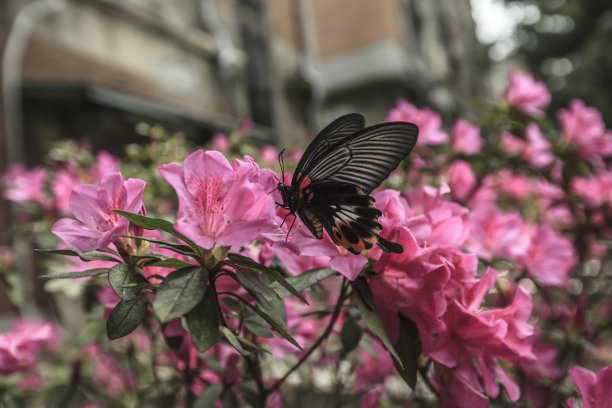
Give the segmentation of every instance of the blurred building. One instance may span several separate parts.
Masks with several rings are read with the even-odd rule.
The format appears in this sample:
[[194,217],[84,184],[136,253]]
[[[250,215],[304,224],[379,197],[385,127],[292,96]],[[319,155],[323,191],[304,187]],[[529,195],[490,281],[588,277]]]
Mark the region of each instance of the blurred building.
[[180,130],[202,141],[218,130],[229,131],[245,116],[256,121],[255,139],[290,146],[306,143],[306,136],[339,114],[354,110],[364,113],[370,122],[381,122],[398,97],[406,97],[418,104],[427,104],[450,116],[462,109],[459,102],[477,92],[479,75],[473,64],[477,51],[468,0],[423,2],[414,0],[283,0],[273,1],[251,0],[4,0],[0,6],[1,39],[6,45],[3,52],[3,150],[10,152],[3,160],[26,160],[33,165],[46,151],[51,141],[62,137],[88,138],[94,147],[120,151],[123,144],[139,140],[133,126],[139,122],[160,123],[171,129]]

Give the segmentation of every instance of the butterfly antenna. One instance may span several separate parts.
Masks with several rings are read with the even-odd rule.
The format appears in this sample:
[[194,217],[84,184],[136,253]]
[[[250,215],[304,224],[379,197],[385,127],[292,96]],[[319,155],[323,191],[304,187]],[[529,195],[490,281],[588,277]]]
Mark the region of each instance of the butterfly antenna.
[[[283,154],[285,150],[285,148],[283,148],[279,153],[278,157],[279,165],[281,170],[282,180],[283,185],[284,183],[284,163]],[[280,179],[279,182],[281,182]]]

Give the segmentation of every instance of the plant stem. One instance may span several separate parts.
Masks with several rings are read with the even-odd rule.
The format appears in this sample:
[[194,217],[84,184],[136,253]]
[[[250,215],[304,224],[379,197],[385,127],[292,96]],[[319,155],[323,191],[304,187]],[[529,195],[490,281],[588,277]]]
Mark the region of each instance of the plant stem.
[[343,279],[340,292],[330,321],[324,332],[311,347],[287,373],[267,390],[267,395],[278,389],[283,382],[304,362],[321,344],[332,332],[334,325],[338,318],[343,304],[345,300],[345,295],[348,285],[345,277]]

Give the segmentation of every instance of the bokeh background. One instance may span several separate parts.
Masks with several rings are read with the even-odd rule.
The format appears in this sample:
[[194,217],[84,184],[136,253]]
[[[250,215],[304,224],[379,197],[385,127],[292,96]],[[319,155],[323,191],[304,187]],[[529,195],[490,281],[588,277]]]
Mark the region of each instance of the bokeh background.
[[[544,0],[540,1],[464,0],[173,0],[1,0],[0,5],[0,47],[2,63],[0,74],[0,172],[18,161],[30,168],[42,164],[57,141],[69,139],[87,143],[94,152],[104,150],[121,157],[129,145],[149,144],[152,126],[160,126],[168,134],[180,134],[196,145],[204,145],[218,132],[229,134],[249,121],[249,143],[302,149],[313,134],[336,116],[353,111],[362,113],[370,124],[383,121],[400,97],[441,113],[447,129],[457,117],[471,119],[474,109],[498,98],[507,86],[508,73],[515,68],[530,72],[550,90],[553,98],[547,109],[550,118],[575,97],[598,109],[608,125],[612,124],[612,4],[605,0]],[[21,296],[29,301],[10,302],[6,282],[0,281],[0,316],[4,321],[17,314],[38,314],[51,304],[38,279],[32,246],[19,232],[20,221],[9,202],[0,202],[0,245],[15,248],[16,266],[21,272]]]

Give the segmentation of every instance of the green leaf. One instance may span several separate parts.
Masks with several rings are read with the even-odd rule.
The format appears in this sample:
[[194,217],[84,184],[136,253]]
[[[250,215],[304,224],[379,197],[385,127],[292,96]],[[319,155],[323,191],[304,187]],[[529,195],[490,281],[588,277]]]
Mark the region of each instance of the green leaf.
[[222,398],[223,406],[223,408],[240,408],[240,404],[237,396],[232,388],[229,388]]
[[137,297],[141,290],[139,287],[134,287],[134,284],[144,283],[145,280],[142,274],[142,270],[135,266],[121,263],[116,265],[109,270],[108,279],[111,286],[120,298],[125,301],[129,301]]
[[[304,290],[329,277],[337,273],[337,272],[329,268],[320,268],[318,269],[314,269],[303,273],[298,276],[286,278],[286,280],[292,287],[298,291]],[[274,282],[269,286],[282,297],[288,296],[292,293],[276,282]]]
[[232,297],[222,297],[222,302],[229,308],[233,311],[239,313],[243,311],[242,303],[238,300]]
[[216,344],[219,334],[219,307],[217,297],[214,291],[209,289],[204,294],[203,298],[198,305],[189,312],[186,316],[186,325],[194,343],[198,350],[202,352],[207,350]]
[[148,303],[148,294],[142,293],[136,298],[130,301],[120,301],[118,305],[112,311],[106,323],[106,327],[107,337],[111,340],[126,336],[138,327],[146,315]]
[[235,263],[243,266],[249,268],[261,271],[274,281],[280,285],[290,293],[299,298],[304,303],[308,304],[305,298],[300,294],[298,290],[291,285],[278,271],[268,268],[258,263],[251,259],[235,253],[231,253],[227,255],[231,261]]
[[277,293],[268,287],[261,279],[260,274],[248,268],[243,267],[239,265],[236,265],[236,278],[240,284],[257,298],[264,298],[267,300],[280,299]]
[[72,272],[51,274],[41,275],[40,278],[49,279],[72,279],[86,277],[94,277],[109,274],[109,268],[95,268],[89,270],[78,272]]
[[242,347],[240,342],[234,333],[228,328],[224,326],[220,326],[219,331],[227,340],[241,355],[245,356],[249,356],[250,352]]
[[414,390],[417,380],[418,362],[418,358],[421,352],[421,345],[416,324],[400,314],[399,316],[400,326],[399,338],[396,347],[397,352],[402,363],[400,366],[395,360],[394,363],[397,370],[400,375],[409,386]]
[[173,224],[166,220],[157,218],[147,217],[142,215],[120,210],[112,210],[141,227],[148,230],[161,230],[179,238],[195,250],[199,252],[197,244],[185,236],[174,229]]
[[363,331],[363,327],[361,323],[356,318],[348,317],[344,322],[340,335],[341,335],[342,353],[346,355],[357,347],[361,339]]
[[251,304],[241,299],[245,305],[262,317],[276,331],[284,338],[301,350],[303,350],[297,341],[287,332],[286,325],[282,320],[274,308],[276,307],[263,297],[258,300],[257,306]]
[[360,279],[351,283],[353,287],[353,299],[357,305],[363,320],[367,326],[380,340],[400,366],[403,368],[401,360],[393,346],[389,338],[378,313],[371,302],[372,296],[371,292],[367,283],[363,282]]
[[274,335],[267,329],[271,327],[263,318],[256,314],[250,313],[244,320],[244,324],[249,331],[257,336],[265,337],[266,338],[270,338]]
[[168,275],[164,281],[160,284],[153,302],[153,309],[160,322],[165,323],[174,318],[184,315],[194,308],[202,299],[207,288],[208,276],[208,270],[200,266],[193,266],[178,270]]
[[82,260],[86,262],[97,260],[107,261],[114,262],[122,262],[115,257],[102,253],[96,251],[81,253],[71,249],[46,250],[40,249],[36,249],[37,252],[42,252],[46,253],[63,255],[70,256],[78,256]]
[[258,389],[256,382],[253,380],[248,380],[242,382],[238,387],[242,396],[247,404],[251,406],[256,407],[262,406],[261,395]]
[[223,389],[223,384],[215,384],[207,387],[204,390],[197,398],[194,402],[193,408],[213,408],[215,403],[219,398]]
[[180,269],[186,267],[195,266],[192,264],[178,259],[172,258],[165,259],[155,259],[145,262],[144,266],[163,267],[167,268]]

